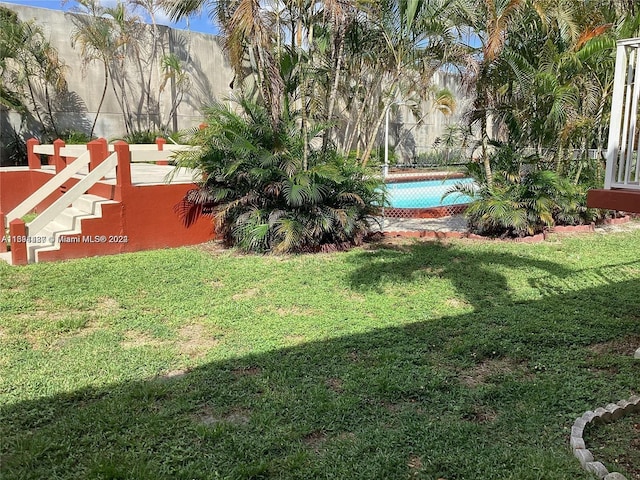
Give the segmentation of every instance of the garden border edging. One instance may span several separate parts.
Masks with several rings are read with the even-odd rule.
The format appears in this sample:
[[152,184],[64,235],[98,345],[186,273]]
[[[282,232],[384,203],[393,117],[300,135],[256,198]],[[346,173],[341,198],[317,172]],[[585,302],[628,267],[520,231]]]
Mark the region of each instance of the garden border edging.
[[571,428],[570,446],[574,455],[580,462],[582,466],[585,470],[594,474],[600,479],[609,480],[626,480],[625,476],[619,473],[615,472],[610,473],[603,463],[595,460],[593,454],[586,447],[583,437],[585,427],[590,424],[607,423],[617,420],[632,412],[640,412],[640,396],[634,395],[627,400],[621,400],[615,404],[611,403],[599,408],[585,412],[582,416],[577,418]]

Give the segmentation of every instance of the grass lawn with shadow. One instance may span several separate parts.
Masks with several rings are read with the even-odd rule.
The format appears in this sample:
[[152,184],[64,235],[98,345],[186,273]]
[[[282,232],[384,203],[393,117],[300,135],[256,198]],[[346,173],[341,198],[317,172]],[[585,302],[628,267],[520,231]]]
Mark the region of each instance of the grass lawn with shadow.
[[571,425],[584,411],[640,393],[640,363],[631,357],[640,342],[640,234],[636,232],[568,237],[538,244],[455,241],[372,246],[343,253],[281,257],[245,256],[196,247],[15,267],[0,265],[0,467],[3,479],[312,479],[590,479],[570,452],[568,441]]

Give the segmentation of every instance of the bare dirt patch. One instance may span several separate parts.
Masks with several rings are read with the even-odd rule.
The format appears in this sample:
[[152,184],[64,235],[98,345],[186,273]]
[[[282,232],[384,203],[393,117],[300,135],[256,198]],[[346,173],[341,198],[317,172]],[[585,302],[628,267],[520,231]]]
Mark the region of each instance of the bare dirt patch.
[[630,335],[630,336],[601,343],[594,344],[588,347],[590,351],[598,355],[610,354],[629,355],[633,355],[637,348],[640,347],[640,335]]
[[224,282],[220,281],[222,280],[211,280],[205,283],[211,287],[211,288],[216,289],[223,288],[224,286]]
[[167,343],[152,336],[147,333],[134,330],[130,330],[125,332],[125,336],[124,340],[120,342],[120,346],[124,349],[129,349],[145,347],[158,347],[163,345]]
[[420,403],[415,399],[408,399],[408,400],[395,403],[393,402],[383,402],[383,407],[391,413],[395,414],[399,412],[409,410],[416,414],[423,414],[424,410],[420,407]]
[[72,309],[58,308],[52,307],[56,309],[49,310],[43,309],[39,309],[32,312],[18,314],[16,317],[20,321],[28,321],[39,320],[56,321],[79,315],[85,313],[78,310]]
[[160,377],[160,379],[165,380],[177,380],[185,377],[189,370],[185,369],[175,369],[177,370],[172,370],[166,373]]
[[315,431],[303,437],[302,441],[305,445],[316,453],[320,453],[321,449],[326,442],[328,437],[326,433],[322,431]]
[[234,294],[231,298],[234,300],[240,300],[249,298],[253,298],[257,296],[259,292],[259,288],[252,288],[245,290],[245,291]]
[[498,359],[489,359],[485,360],[471,368],[461,372],[459,376],[460,381],[466,386],[470,388],[475,388],[487,384],[490,378],[496,375],[512,374],[519,371],[523,373],[524,369],[521,366],[512,360],[507,358],[502,358]]
[[407,462],[407,466],[409,469],[409,475],[411,479],[418,476],[420,471],[423,467],[422,459],[417,456],[411,456]]
[[206,354],[207,351],[218,345],[220,341],[211,333],[206,330],[205,327],[199,324],[190,324],[182,327],[179,331],[179,336],[178,347],[181,352],[191,357],[200,357]]
[[281,307],[276,309],[276,313],[280,316],[292,315],[299,316],[311,316],[319,314],[317,311],[309,308],[304,308],[300,307],[293,305],[295,306],[290,306],[285,308]]
[[214,240],[201,244],[191,247],[197,250],[203,252],[213,255],[219,254],[229,250],[225,247],[224,242],[218,240]]
[[250,411],[245,409],[235,409],[224,415],[215,415],[210,407],[204,407],[199,413],[194,416],[194,420],[198,423],[209,426],[222,423],[225,423],[233,425],[247,425],[250,421]]
[[472,305],[465,301],[455,298],[450,298],[445,301],[446,305],[452,308],[463,308],[472,307],[470,306]]
[[420,271],[432,276],[440,277],[441,276],[445,273],[445,269],[441,267],[435,268],[431,266],[427,266],[422,268],[421,267]]
[[479,405],[475,405],[471,412],[464,416],[465,420],[466,420],[481,424],[488,423],[495,421],[498,417],[497,412],[491,408],[487,406]]
[[347,357],[349,360],[355,363],[357,363],[361,361],[360,355],[359,352],[355,351],[352,351],[348,352]]
[[344,441],[350,441],[355,440],[356,436],[353,432],[341,432],[335,437],[337,440]]
[[325,383],[328,388],[336,393],[342,393],[343,391],[343,383],[341,379],[332,377],[333,378],[328,378],[325,382]]
[[119,302],[115,299],[110,297],[101,297],[98,302],[94,308],[90,313],[94,313],[100,315],[110,315],[116,313],[120,310],[120,306]]
[[231,371],[233,375],[238,376],[236,377],[245,376],[254,376],[258,375],[262,373],[262,369],[260,367],[254,366],[250,366],[246,367],[243,367],[235,368]]

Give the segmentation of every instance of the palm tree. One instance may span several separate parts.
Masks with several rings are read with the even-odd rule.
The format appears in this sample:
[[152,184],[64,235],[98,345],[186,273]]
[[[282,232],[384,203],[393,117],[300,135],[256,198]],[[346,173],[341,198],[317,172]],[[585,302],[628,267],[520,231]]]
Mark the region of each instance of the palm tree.
[[387,108],[401,96],[403,100],[412,98],[416,107],[429,97],[432,75],[446,62],[457,62],[467,53],[457,42],[458,35],[452,14],[461,0],[412,0],[400,2],[389,0],[374,2],[335,0],[286,0],[269,3],[251,0],[207,2],[203,0],[168,0],[168,6],[175,18],[208,6],[219,23],[224,36],[226,49],[236,74],[232,85],[245,89],[248,73],[257,94],[270,110],[274,127],[286,105],[294,105],[299,112],[299,125],[303,133],[303,165],[307,164],[312,139],[309,134],[315,124],[329,125],[323,132],[322,149],[327,150],[336,138],[335,126],[340,118],[344,122],[342,151],[350,150],[356,138],[364,138],[362,162],[366,165],[373,149]]
[[[144,36],[144,28],[139,17],[133,15],[129,12],[125,3],[119,2],[113,7],[103,7],[98,0],[78,0],[79,7],[75,11],[84,14],[71,17],[75,26],[72,33],[72,43],[79,46],[84,68],[96,61],[102,62],[104,70],[104,80],[102,94],[91,131],[92,135],[108,88],[109,83],[122,112],[126,134],[131,134],[135,129],[132,107],[136,99],[130,96],[130,77],[128,73],[128,67],[132,59],[140,59],[140,38]],[[144,69],[140,65],[139,77],[144,91]],[[137,102],[139,114],[145,99],[143,94]],[[153,74],[148,72],[149,77]]]
[[324,249],[342,249],[360,243],[369,229],[369,221],[384,202],[384,193],[378,179],[365,169],[344,160],[333,152],[311,151],[307,166],[303,166],[302,153],[304,146],[303,132],[297,127],[295,117],[285,115],[278,120],[276,129],[271,120],[271,113],[266,106],[242,98],[238,104],[239,113],[222,104],[216,104],[207,111],[207,127],[196,134],[195,142],[203,148],[182,158],[181,165],[199,166],[207,173],[207,180],[196,190],[189,192],[178,209],[186,224],[190,224],[200,215],[209,214],[214,217],[216,232],[229,243],[247,251],[283,253],[318,251]]
[[459,64],[467,56],[467,51],[459,41],[455,17],[460,2],[434,0],[427,2],[410,1],[406,2],[383,1],[374,3],[366,10],[367,16],[348,32],[347,38],[351,40],[347,56],[349,72],[343,89],[346,97],[345,103],[348,111],[345,115],[347,125],[342,148],[347,151],[352,148],[354,139],[364,133],[366,138],[362,162],[366,164],[377,141],[378,133],[388,108],[399,102],[413,106],[413,113],[416,118],[422,118],[420,111],[427,100],[435,100],[432,80],[435,73],[444,67]]
[[15,111],[22,113],[26,113],[26,108],[22,100],[20,93],[20,87],[16,73],[12,67],[18,56],[21,48],[24,43],[24,34],[22,22],[19,20],[16,13],[4,7],[0,7],[0,28],[4,34],[0,36],[0,105]]
[[[596,213],[586,208],[583,182],[593,178],[598,166],[584,159],[573,161],[573,152],[602,145],[606,123],[605,113],[610,98],[615,42],[619,30],[633,31],[640,23],[640,15],[632,16],[628,10],[621,17],[615,5],[602,1],[585,2],[568,0],[563,2],[482,0],[479,6],[480,17],[474,17],[482,44],[479,66],[475,79],[476,99],[470,120],[481,126],[482,170],[478,164],[471,165],[470,170],[480,185],[477,201],[469,207],[468,218],[473,229],[490,233],[520,235],[539,231],[544,226],[559,222],[571,224],[592,221]],[[584,166],[591,172],[582,180]]]
[[102,17],[104,10],[98,3],[92,0],[83,0],[79,2],[91,15],[76,15],[72,17],[74,25],[71,36],[73,46],[79,46],[84,68],[95,61],[99,61],[103,67],[104,82],[99,102],[89,136],[93,137],[97,121],[109,86],[110,62],[118,47],[112,35],[111,23],[106,19]]
[[41,28],[33,23],[20,21],[15,13],[3,8],[0,11],[0,23],[3,33],[0,43],[0,104],[24,115],[31,114],[35,115],[44,133],[52,132],[57,135],[58,131],[54,111],[53,102],[57,96],[66,90],[65,71],[66,67],[63,61],[59,58],[57,50],[47,41]]

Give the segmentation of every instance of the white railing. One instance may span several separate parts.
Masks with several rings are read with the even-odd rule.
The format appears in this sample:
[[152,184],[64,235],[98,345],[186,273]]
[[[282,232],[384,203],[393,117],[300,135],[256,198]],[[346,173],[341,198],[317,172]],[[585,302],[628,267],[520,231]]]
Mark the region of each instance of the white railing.
[[[89,152],[85,148],[84,153],[80,152],[76,149],[74,155],[79,154],[78,158],[61,171],[61,172],[54,176],[34,193],[8,213],[5,218],[5,228],[8,228],[9,222],[17,218],[20,218],[30,212],[34,209],[51,194],[59,188],[68,180],[73,176],[78,173],[81,169],[89,164],[90,158]],[[40,147],[47,147],[50,145],[37,146]]]
[[43,212],[27,225],[27,236],[34,236],[57,217],[63,211],[103,177],[111,170],[116,167],[118,158],[116,153],[113,153],[102,162],[76,184],[69,189],[64,195],[55,201]]
[[53,144],[45,144],[43,145],[38,145],[34,146],[33,152],[39,154],[50,155],[54,155],[55,153]]
[[[90,153],[86,144],[62,146],[57,154],[61,157],[76,159],[6,215],[4,228],[8,228],[10,222],[16,218],[20,218],[32,211],[43,201],[86,166],[90,164]],[[158,144],[129,144],[130,162],[157,162],[168,161],[177,152],[197,149],[198,147],[174,144],[164,144],[161,151]],[[97,176],[95,171],[107,173],[117,164],[117,156],[114,152],[117,145],[109,144],[106,149],[113,154],[108,158],[114,158],[111,168],[101,165],[80,181],[81,185],[86,185],[85,192],[105,175]],[[55,152],[54,144],[35,144],[33,148],[33,153],[54,156]],[[37,218],[38,222],[29,224],[32,232],[34,232],[33,228],[38,227],[45,217],[44,213]],[[72,191],[77,192],[75,185],[59,201],[67,197],[68,193]],[[75,198],[66,204],[68,205],[73,202]]]
[[[186,145],[164,145],[164,150],[160,151],[155,145],[129,145],[130,155],[130,160],[132,163],[143,162],[153,162],[169,160],[174,156],[176,152],[192,150],[199,148]],[[114,151],[114,145],[109,145],[109,150]]]
[[621,40],[617,44],[616,61],[609,138],[607,154],[607,164],[605,182],[605,189],[619,188],[626,189],[640,190],[640,143],[638,139],[640,132],[638,121],[638,109],[640,97],[640,38]]

